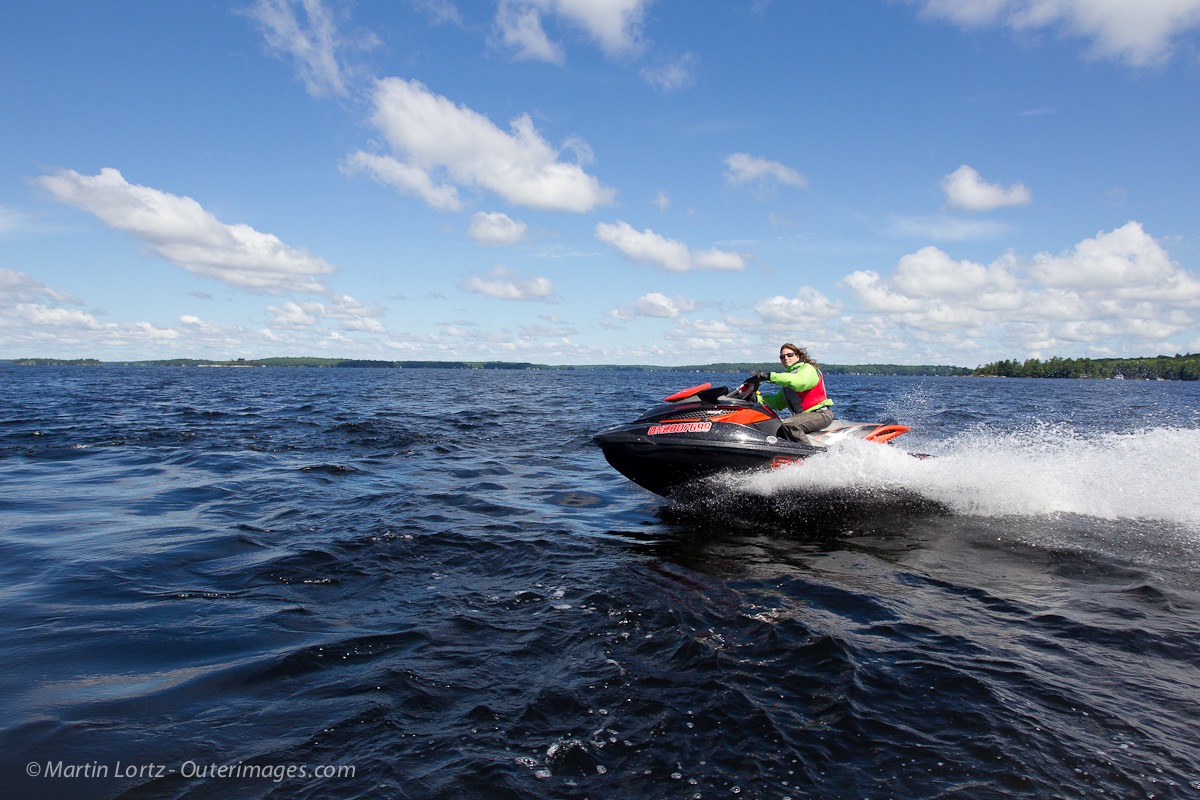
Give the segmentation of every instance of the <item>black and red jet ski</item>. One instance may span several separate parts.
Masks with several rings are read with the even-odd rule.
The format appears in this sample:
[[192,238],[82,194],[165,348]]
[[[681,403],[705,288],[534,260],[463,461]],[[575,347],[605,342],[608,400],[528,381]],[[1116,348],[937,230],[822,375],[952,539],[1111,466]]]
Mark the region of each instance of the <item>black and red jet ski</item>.
[[752,376],[734,391],[706,383],[675,392],[631,422],[611,426],[595,434],[592,440],[599,445],[607,461],[626,478],[653,492],[667,497],[682,486],[724,472],[770,469],[799,462],[826,449],[837,441],[853,437],[883,444],[910,430],[892,421],[880,423],[858,423],[836,420],[826,429],[808,434],[809,444],[791,441],[776,411],[756,401],[759,380]]

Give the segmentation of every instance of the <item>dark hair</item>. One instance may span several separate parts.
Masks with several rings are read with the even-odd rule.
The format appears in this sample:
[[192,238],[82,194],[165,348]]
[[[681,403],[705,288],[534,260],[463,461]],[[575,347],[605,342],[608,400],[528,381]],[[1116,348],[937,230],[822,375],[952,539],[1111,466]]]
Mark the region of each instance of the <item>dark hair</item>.
[[781,353],[787,350],[789,350],[797,354],[800,361],[810,364],[814,366],[818,366],[817,362],[810,357],[805,349],[801,348],[794,344],[790,343],[785,343],[779,347]]

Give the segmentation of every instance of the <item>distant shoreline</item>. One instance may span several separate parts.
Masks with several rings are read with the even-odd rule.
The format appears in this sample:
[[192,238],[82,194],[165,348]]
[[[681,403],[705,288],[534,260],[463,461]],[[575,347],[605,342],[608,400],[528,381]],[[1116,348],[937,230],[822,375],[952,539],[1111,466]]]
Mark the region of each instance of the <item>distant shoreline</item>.
[[[1064,359],[1056,357],[1045,361],[1037,359],[999,361],[972,369],[948,365],[915,365],[871,364],[853,365],[821,364],[822,371],[831,375],[883,375],[900,376],[993,377],[1175,380],[1187,381],[1200,380],[1200,353],[1172,356],[1096,359]],[[259,359],[177,359],[104,362],[98,359],[25,358],[0,360],[0,364],[21,366],[152,367],[259,368],[269,367],[288,368],[486,369],[569,371],[611,371],[750,372],[771,368],[762,363],[732,362],[680,366],[599,364],[595,365],[554,365],[525,362],[397,361],[312,357],[272,357]]]
[[[97,359],[20,358],[0,361],[19,366],[158,367],[209,368],[374,368],[409,369],[489,369],[567,371],[641,371],[714,372],[751,372],[769,368],[761,363],[723,363],[679,366],[598,364],[594,365],[555,365],[524,362],[410,361],[393,361],[304,357],[273,357],[275,358],[226,360],[182,359],[103,362]],[[829,374],[860,374],[950,376],[970,376],[972,369],[945,365],[823,365],[822,369]]]

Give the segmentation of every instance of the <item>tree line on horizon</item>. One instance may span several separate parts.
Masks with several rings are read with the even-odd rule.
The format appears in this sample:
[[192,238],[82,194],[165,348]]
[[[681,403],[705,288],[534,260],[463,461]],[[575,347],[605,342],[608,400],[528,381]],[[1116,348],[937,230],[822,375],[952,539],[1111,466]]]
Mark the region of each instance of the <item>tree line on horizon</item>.
[[[1072,359],[1053,357],[1045,361],[1038,359],[1008,359],[990,363],[973,369],[946,365],[909,365],[875,364],[853,365],[821,364],[824,373],[840,375],[951,376],[1108,379],[1200,380],[1200,353],[1170,356],[1162,356],[1134,358]],[[226,360],[184,359],[107,362],[92,358],[71,359],[33,358],[13,359],[11,363],[23,366],[100,366],[104,365],[135,366],[295,367],[346,368],[532,369],[573,371],[608,370],[630,371],[645,370],[688,372],[753,372],[764,368],[761,363],[733,362],[668,367],[652,365],[549,365],[524,362],[404,361],[309,357],[271,357],[260,359],[241,358]]]
[[990,377],[1118,379],[1176,380],[1189,381],[1200,380],[1200,354],[1177,354],[1172,357],[1161,355],[1155,357],[1090,359],[1086,358],[1070,359],[1053,357],[1048,360],[1028,359],[1021,361],[1014,359],[998,361],[980,367],[973,371],[974,375]]

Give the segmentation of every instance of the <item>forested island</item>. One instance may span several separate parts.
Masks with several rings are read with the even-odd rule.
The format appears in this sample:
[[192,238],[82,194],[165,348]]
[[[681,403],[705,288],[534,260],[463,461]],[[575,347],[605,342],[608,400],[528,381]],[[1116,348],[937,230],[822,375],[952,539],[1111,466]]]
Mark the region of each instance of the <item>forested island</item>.
[[973,371],[974,375],[989,377],[1123,379],[1176,380],[1190,381],[1200,380],[1200,354],[1176,355],[1172,357],[1162,356],[1137,358],[1079,359],[1067,359],[1055,357],[1048,360],[1028,359],[1022,362],[1014,359],[996,362],[982,366]]
[[[1132,358],[1070,359],[1055,357],[1045,361],[1037,359],[996,361],[973,369],[946,365],[912,365],[872,364],[856,365],[822,364],[821,369],[830,375],[859,375],[1042,378],[1200,380],[1200,354]],[[37,358],[14,359],[8,362],[20,366],[90,366],[224,367],[231,368],[269,367],[300,368],[476,369],[589,371],[593,370],[703,372],[749,372],[777,368],[773,363],[730,362],[677,366],[641,365],[553,365],[522,362],[434,361],[400,361],[314,357],[271,357],[259,359],[240,358],[227,360],[177,359],[107,362],[92,358],[69,359]]]

